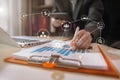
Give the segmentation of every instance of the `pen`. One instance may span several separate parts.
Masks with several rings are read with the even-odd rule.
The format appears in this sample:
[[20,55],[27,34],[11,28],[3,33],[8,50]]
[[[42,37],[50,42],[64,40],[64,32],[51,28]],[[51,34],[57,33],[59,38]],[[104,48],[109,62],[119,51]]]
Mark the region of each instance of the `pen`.
[[79,27],[78,25],[77,27],[74,34],[73,39],[75,39],[75,37],[77,34],[80,28]]
[[72,50],[75,50],[76,48],[74,38],[75,40],[75,37],[77,34],[80,28],[78,27],[80,26],[77,26],[75,32],[70,46]]

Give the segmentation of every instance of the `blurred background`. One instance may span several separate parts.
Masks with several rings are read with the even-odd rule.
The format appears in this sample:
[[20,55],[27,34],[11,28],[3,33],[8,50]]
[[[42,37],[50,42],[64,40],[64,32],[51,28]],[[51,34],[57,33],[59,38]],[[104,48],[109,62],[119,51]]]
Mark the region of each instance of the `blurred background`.
[[45,9],[50,11],[51,13],[52,7],[52,2],[53,4],[52,0],[0,0],[0,27],[8,33],[9,35],[14,36],[26,35],[29,36],[36,36],[40,29],[45,29],[49,31],[51,30],[50,25],[50,17],[46,16],[42,16],[39,14],[37,13],[39,13],[43,10],[45,10]]

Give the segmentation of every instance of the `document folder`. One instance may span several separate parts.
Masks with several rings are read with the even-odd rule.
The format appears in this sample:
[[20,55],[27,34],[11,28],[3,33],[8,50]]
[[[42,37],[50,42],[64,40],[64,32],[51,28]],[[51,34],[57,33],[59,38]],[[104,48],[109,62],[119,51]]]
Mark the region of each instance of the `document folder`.
[[[48,43],[38,46],[33,47],[16,53],[14,54],[10,57],[5,59],[6,62],[8,62],[20,64],[31,66],[47,68],[57,69],[62,70],[74,72],[78,72],[92,74],[108,76],[115,77],[119,77],[119,73],[118,72],[110,61],[107,57],[104,52],[98,44],[92,45],[92,51],[91,49],[83,50],[76,50],[78,51],[69,50],[69,46],[65,43],[63,44],[59,41],[53,41],[49,43]],[[58,47],[58,45],[57,44],[57,48],[52,45],[54,42],[54,46],[56,42],[60,42],[63,48]]]

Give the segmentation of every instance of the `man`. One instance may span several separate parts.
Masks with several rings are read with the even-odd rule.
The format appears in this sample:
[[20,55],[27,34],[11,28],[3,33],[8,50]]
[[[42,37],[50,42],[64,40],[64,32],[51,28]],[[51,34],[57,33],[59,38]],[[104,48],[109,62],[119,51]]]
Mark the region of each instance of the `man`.
[[89,20],[84,27],[84,29],[82,29],[78,32],[77,33],[74,37],[74,38],[71,42],[71,43],[74,47],[75,49],[79,48],[83,48],[84,49],[89,48],[90,45],[93,40],[94,42],[94,38],[95,40],[97,36],[98,37],[99,32],[97,28],[97,24],[95,23],[102,21],[103,7],[101,0],[54,0],[54,4],[53,9],[54,12],[65,12],[69,15],[68,16],[67,20],[55,19],[55,22],[54,20],[53,24],[55,28],[56,26],[57,30],[59,26],[67,21],[73,21],[80,20],[83,15],[84,15],[88,16]]

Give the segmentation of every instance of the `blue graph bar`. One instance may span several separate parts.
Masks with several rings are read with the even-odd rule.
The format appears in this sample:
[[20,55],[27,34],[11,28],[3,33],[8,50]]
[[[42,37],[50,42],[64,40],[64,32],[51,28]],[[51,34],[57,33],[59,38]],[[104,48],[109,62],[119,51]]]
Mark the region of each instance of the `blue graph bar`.
[[54,51],[65,56],[68,56],[70,54],[75,54],[76,52],[79,53],[85,53],[85,50],[77,50],[77,51],[64,48],[57,48],[45,46],[45,47],[40,48],[33,51],[32,53],[37,53],[45,51]]

